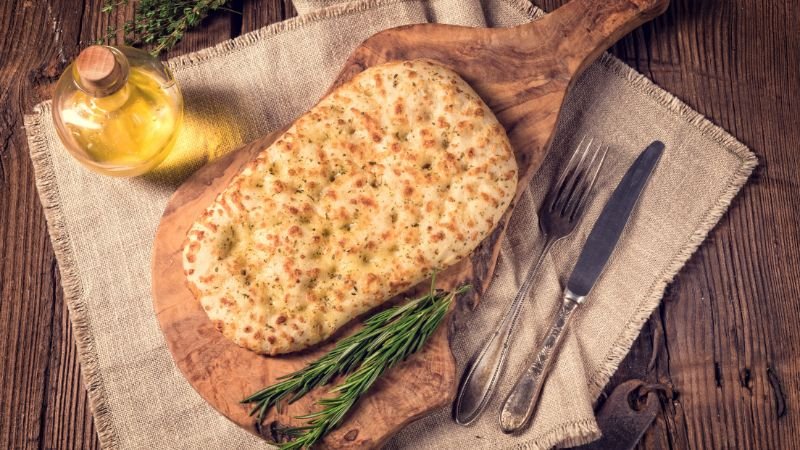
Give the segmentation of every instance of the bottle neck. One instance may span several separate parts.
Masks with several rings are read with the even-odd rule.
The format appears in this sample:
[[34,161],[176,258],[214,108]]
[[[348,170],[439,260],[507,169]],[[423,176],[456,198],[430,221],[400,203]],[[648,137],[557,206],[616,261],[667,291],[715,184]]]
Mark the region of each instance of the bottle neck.
[[112,47],[104,46],[92,46],[81,52],[74,65],[73,74],[77,87],[91,96],[96,97],[106,97],[120,90],[127,83],[130,67],[127,59],[124,54]]

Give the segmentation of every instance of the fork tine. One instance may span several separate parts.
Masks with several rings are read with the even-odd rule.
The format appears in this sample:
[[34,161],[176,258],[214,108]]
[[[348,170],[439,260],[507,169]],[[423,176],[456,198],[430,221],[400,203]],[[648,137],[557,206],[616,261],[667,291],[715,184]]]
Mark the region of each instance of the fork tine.
[[[581,147],[585,141],[584,137],[571,158],[569,163],[563,172],[559,180],[551,207],[551,211],[557,209],[563,209],[566,205],[569,199],[573,194],[576,184],[579,180],[580,173],[588,151],[592,144],[594,138],[590,138],[585,147],[581,151]],[[574,165],[572,163],[577,159]]]
[[576,194],[570,200],[570,204],[565,209],[564,213],[568,220],[574,220],[591,191],[599,173],[599,169],[603,164],[605,156],[604,147],[602,144],[598,144],[596,148],[593,150],[591,159],[582,170],[583,178],[582,176],[580,187],[576,189]]
[[[566,194],[560,200],[560,205],[558,208],[562,216],[569,216],[568,212],[577,195],[580,191],[585,183],[585,178],[587,166],[590,166],[594,158],[594,154],[590,155],[594,139],[590,139],[576,168],[574,168],[568,190],[565,190]],[[588,156],[592,157],[587,160]]]
[[580,150],[586,138],[585,134],[573,152],[565,167],[562,171],[558,179],[550,188],[545,200],[545,205],[547,205],[548,210],[552,211],[555,207],[555,205],[564,186],[564,183],[571,168],[580,154]]
[[[574,209],[570,212],[570,220],[573,220],[578,217],[582,216],[589,196],[593,190],[609,150],[609,146],[598,145],[597,149],[593,156],[592,160],[587,171],[590,181],[584,185],[583,189],[575,203]],[[596,164],[595,162],[597,158],[599,154],[599,160]]]
[[593,165],[596,160],[600,144],[593,149],[590,146],[586,151],[586,155],[581,161],[579,166],[576,170],[574,183],[568,196],[565,201],[561,210],[562,215],[570,219],[577,206],[580,199],[587,186],[587,176],[591,170]]

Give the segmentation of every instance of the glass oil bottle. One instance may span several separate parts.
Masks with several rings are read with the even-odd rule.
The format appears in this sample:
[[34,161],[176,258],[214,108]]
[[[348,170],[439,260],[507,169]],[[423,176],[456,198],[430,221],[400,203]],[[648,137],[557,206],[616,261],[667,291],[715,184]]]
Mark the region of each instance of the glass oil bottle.
[[129,47],[115,47],[95,45],[84,49],[58,80],[54,96],[52,112],[58,135],[67,150],[86,167],[101,174],[116,176],[134,176],[143,174],[157,166],[169,153],[176,139],[183,117],[183,100],[177,85],[169,70],[157,59],[144,51]]

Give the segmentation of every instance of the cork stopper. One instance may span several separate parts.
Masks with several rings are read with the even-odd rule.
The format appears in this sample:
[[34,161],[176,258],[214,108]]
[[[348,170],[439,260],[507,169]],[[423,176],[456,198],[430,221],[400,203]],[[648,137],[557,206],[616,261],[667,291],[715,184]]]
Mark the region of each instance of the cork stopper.
[[117,57],[110,47],[98,45],[93,45],[83,50],[78,56],[75,62],[75,66],[79,77],[79,83],[83,89],[91,95],[98,97],[107,96],[121,88],[125,81],[126,73]]

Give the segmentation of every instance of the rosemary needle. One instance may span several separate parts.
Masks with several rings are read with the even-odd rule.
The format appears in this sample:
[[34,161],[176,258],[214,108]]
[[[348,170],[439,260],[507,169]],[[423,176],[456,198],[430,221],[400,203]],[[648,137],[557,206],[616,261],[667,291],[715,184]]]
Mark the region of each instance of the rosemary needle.
[[338,425],[356,402],[386,370],[421,349],[430,336],[443,320],[455,296],[467,291],[470,287],[464,286],[452,292],[435,291],[432,281],[431,291],[422,297],[378,313],[366,320],[363,329],[339,342],[331,351],[302,369],[280,378],[279,382],[260,391],[243,400],[242,403],[256,403],[250,415],[256,415],[258,423],[262,422],[269,408],[285,398],[291,403],[318,386],[329,384],[338,375],[348,375],[343,382],[330,391],[336,396],[317,401],[322,410],[297,418],[310,420],[305,426],[282,429],[283,433],[296,439],[280,445],[281,450],[294,450],[310,447]]

